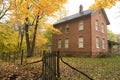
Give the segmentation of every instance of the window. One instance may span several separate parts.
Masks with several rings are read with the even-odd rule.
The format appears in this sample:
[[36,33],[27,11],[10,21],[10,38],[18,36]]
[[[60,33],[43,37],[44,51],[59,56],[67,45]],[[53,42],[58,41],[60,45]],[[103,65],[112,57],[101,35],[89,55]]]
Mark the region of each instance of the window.
[[106,40],[102,39],[102,48],[105,49],[105,41]]
[[104,24],[102,23],[101,29],[102,27],[102,33],[104,33]]
[[70,25],[66,24],[65,29],[65,33],[69,33],[69,26]]
[[78,29],[79,31],[84,29],[83,21],[80,21],[78,27]]
[[101,14],[101,11],[97,12],[100,14]]
[[98,21],[97,19],[95,23],[96,29],[98,32]]
[[83,48],[84,46],[84,41],[83,37],[79,37],[78,42],[78,48]]
[[62,26],[60,24],[60,27],[59,25],[57,29],[60,31],[62,31]]
[[99,48],[99,37],[96,37],[96,48]]
[[65,48],[69,48],[69,39],[66,38],[65,41]]
[[61,39],[59,39],[58,42],[58,48],[61,48]]

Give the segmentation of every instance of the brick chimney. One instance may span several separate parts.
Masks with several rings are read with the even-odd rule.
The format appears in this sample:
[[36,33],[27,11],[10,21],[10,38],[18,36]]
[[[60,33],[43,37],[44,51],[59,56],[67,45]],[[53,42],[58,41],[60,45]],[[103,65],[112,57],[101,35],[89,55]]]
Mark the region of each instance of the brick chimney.
[[83,10],[83,6],[81,4],[79,8],[79,12],[80,14]]

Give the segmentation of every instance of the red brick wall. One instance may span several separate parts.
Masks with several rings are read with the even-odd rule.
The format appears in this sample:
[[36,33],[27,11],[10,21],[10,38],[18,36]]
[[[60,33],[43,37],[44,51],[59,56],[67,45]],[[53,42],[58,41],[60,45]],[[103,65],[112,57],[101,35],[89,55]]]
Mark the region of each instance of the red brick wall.
[[[96,53],[103,52],[107,52],[108,51],[108,47],[107,36],[107,24],[105,19],[101,11],[97,11],[91,15],[91,23],[92,37],[92,52],[93,54],[91,55],[95,55]],[[100,41],[104,38],[105,42],[106,46],[105,44],[105,49],[102,49],[102,42],[100,42],[100,43],[100,48],[96,48],[96,39],[97,35],[100,39]],[[98,20],[99,24],[99,29],[97,32],[96,29],[95,24],[96,18]],[[101,24],[104,23],[105,32],[103,34],[102,31]]]
[[[62,34],[61,35],[57,35],[55,34],[51,37],[53,37],[52,40],[53,38],[52,43],[52,50],[55,51],[59,50],[64,53],[70,52],[69,53],[71,52],[72,55],[72,53],[77,54],[83,53],[86,54],[84,53],[90,54],[91,50],[91,46],[89,45],[91,45],[90,41],[91,43],[91,39],[90,32],[91,34],[90,27],[91,27],[90,25],[91,19],[90,21],[90,16],[86,16],[86,17],[75,19],[68,22],[67,22],[69,25],[70,30],[69,33],[65,33],[65,27],[66,23],[59,24],[55,26],[55,28],[59,27],[61,24],[62,28],[62,32],[61,30]],[[80,36],[84,37],[84,48],[78,48],[78,39]],[[83,20],[84,24],[84,30],[80,31],[78,29],[78,25],[80,20]],[[64,43],[66,38],[70,39],[69,40],[69,48],[67,49],[64,48],[64,44],[66,43]],[[60,38],[62,41],[62,48],[60,49],[57,48],[57,44],[58,46],[57,42]]]
[[[54,27],[57,28],[61,25],[62,27],[62,34],[58,35],[57,34],[53,34],[52,39],[52,49],[53,51],[57,51],[59,50],[63,53],[65,54],[82,55],[96,55],[94,54],[102,52],[106,52],[108,51],[107,40],[107,25],[102,13],[101,11],[100,15],[98,11],[96,12],[91,15],[86,16],[81,18],[79,18],[63,23],[55,25]],[[100,39],[100,41],[101,41],[103,37],[105,40],[105,45],[106,43],[105,49],[102,49],[102,42],[101,42],[100,47],[98,50],[96,47],[96,37],[97,35]],[[95,21],[96,19],[99,20],[99,23],[104,23],[105,27],[105,32],[103,35],[101,28],[101,24],[99,24],[99,31],[96,31],[95,25]],[[84,48],[78,48],[78,40],[79,36],[85,37],[84,38]],[[79,31],[78,28],[78,24],[80,20],[83,20],[84,24],[84,29],[83,31]],[[64,45],[66,44],[64,43],[66,38],[70,39],[69,40],[69,48],[67,49],[65,49]],[[65,26],[67,22],[69,25],[70,30],[69,33],[65,33]],[[61,49],[58,49],[58,40],[61,39],[62,41],[62,47]]]

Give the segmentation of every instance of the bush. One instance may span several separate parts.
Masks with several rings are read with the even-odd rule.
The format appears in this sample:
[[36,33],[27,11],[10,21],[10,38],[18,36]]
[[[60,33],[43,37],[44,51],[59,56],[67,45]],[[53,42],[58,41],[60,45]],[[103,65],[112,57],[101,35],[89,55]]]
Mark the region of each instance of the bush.
[[97,55],[97,58],[109,58],[118,56],[118,54],[108,53],[101,53]]

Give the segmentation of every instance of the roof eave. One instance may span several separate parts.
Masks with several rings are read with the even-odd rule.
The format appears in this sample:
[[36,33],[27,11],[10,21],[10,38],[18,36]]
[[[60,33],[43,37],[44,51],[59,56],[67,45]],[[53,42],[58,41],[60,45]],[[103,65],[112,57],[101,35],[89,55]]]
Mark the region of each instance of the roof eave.
[[85,15],[81,16],[68,20],[61,22],[53,24],[53,26],[66,22],[73,20],[77,18],[79,18],[87,16],[93,14],[92,13]]
[[110,23],[110,22],[108,18],[104,9],[102,9],[102,11],[106,20],[108,26]]

